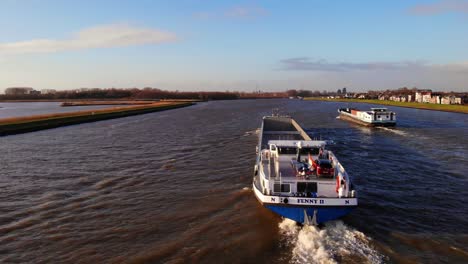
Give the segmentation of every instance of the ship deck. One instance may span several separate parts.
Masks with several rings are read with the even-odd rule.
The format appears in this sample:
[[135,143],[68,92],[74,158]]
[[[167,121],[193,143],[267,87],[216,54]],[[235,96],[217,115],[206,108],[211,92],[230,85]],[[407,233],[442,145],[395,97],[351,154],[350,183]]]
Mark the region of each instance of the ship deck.
[[[264,118],[263,127],[261,137],[261,143],[260,148],[261,150],[268,149],[268,142],[275,140],[288,140],[292,141],[307,140],[311,140],[310,136],[293,120],[287,117],[276,117],[274,118]],[[297,155],[281,154],[278,159],[278,169],[275,168],[275,160],[271,157],[262,159],[262,164],[264,169],[264,173],[271,179],[283,180],[287,179],[292,180],[296,179],[298,180],[317,179],[321,178],[314,175],[308,175],[307,179],[305,176],[298,176],[290,161],[295,159]],[[317,158],[317,156],[313,156],[313,160]]]
[[265,131],[263,132],[262,143],[262,149],[267,149],[268,147],[268,142],[272,140],[304,140],[304,139],[298,131]]
[[340,119],[353,122],[366,126],[374,126],[372,127],[379,126],[394,126],[396,125],[396,121],[369,121],[363,120],[346,112],[341,112],[340,115]]
[[261,139],[261,149],[265,149],[268,148],[268,142],[271,140],[312,140],[309,136],[295,121],[287,117],[276,117],[274,118],[264,118],[263,123]]
[[[278,170],[275,169],[275,162],[274,158],[270,157],[269,159],[263,159],[262,163],[264,170],[265,175],[270,179],[283,180],[302,180],[300,181],[309,180],[321,180],[328,181],[332,180],[333,182],[333,177],[319,177],[315,174],[308,175],[307,177],[303,176],[299,176],[294,169],[291,164],[291,160],[293,160],[297,157],[294,155],[281,155],[278,160]],[[313,159],[317,159],[319,156],[312,156]]]

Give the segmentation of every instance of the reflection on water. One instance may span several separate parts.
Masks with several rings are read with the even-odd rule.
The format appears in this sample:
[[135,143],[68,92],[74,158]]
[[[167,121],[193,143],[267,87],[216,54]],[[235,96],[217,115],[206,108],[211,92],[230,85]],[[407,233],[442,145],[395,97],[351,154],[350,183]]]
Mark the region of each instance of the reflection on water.
[[[66,127],[0,138],[0,262],[162,263],[202,262],[207,263],[363,263],[395,262],[400,263],[442,262],[459,263],[468,262],[468,214],[466,192],[467,146],[467,115],[388,107],[399,115],[399,126],[394,130],[363,128],[336,118],[336,109],[343,106],[339,103],[315,102],[291,100],[242,100],[203,103],[187,108]],[[344,219],[329,223],[322,227],[299,227],[287,220],[282,219],[260,205],[250,190],[260,118],[278,107],[295,117],[313,137],[333,140],[335,144],[330,146],[353,178],[358,191],[360,206]]]

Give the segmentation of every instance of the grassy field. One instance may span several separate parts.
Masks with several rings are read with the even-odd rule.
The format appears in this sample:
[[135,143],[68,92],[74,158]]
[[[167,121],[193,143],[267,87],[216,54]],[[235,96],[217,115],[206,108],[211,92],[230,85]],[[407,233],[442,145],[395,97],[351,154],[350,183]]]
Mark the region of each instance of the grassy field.
[[63,113],[56,113],[22,117],[17,117],[0,119],[0,136],[22,133],[46,129],[69,125],[96,121],[116,118],[153,112],[183,107],[193,105],[193,103],[175,102],[159,102],[147,105],[142,105],[121,107],[117,107],[95,110],[91,110]]
[[450,105],[434,104],[426,103],[404,102],[397,102],[385,100],[361,99],[332,99],[311,97],[309,98],[305,98],[305,100],[327,101],[332,102],[349,102],[364,103],[384,105],[403,107],[410,108],[414,108],[430,110],[443,111],[449,112],[468,113],[468,105]]

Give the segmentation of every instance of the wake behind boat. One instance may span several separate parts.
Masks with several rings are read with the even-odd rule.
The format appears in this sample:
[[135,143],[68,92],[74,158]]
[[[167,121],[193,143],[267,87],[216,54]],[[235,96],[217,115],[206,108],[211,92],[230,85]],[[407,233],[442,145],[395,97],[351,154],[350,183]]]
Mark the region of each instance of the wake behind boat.
[[331,220],[339,218],[349,213],[357,204],[357,198],[348,175],[334,154],[330,151],[325,149],[326,141],[312,140],[293,118],[282,116],[265,116],[263,120],[257,150],[257,158],[254,173],[253,189],[257,198],[265,207],[282,216],[300,223],[316,225]]
[[362,125],[369,126],[396,126],[396,112],[388,111],[387,108],[373,108],[369,111],[362,111],[352,108],[341,108],[337,110],[341,119],[348,120]]

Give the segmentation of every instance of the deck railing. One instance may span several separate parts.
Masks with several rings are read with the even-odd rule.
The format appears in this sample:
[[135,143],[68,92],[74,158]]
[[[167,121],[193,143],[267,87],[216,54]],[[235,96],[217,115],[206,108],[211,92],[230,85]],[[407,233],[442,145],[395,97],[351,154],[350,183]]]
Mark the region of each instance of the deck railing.
[[350,180],[349,176],[344,168],[333,153],[334,152],[328,151],[330,159],[331,159],[333,166],[335,169],[335,177],[336,179],[337,175],[341,175],[344,179],[346,183],[344,191],[344,196],[346,197],[348,196]]

